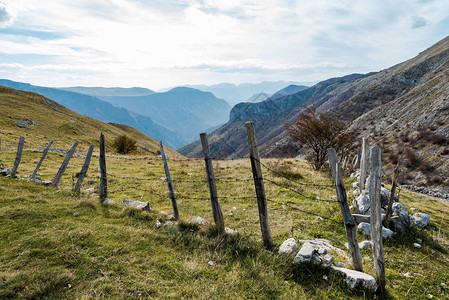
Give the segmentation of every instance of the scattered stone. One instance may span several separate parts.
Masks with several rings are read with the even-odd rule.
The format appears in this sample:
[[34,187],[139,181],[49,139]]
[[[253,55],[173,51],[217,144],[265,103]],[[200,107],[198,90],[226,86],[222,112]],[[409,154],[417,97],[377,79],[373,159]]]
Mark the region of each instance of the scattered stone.
[[214,264],[212,261],[209,261],[208,264],[211,268]]
[[365,191],[357,197],[355,201],[358,208],[360,214],[362,214],[366,215],[370,214],[370,199],[368,194]]
[[421,244],[417,243],[415,243],[413,244],[415,248],[419,249],[422,248]]
[[177,221],[173,214],[171,214],[167,216],[167,220],[170,221]]
[[232,235],[238,235],[239,233],[238,231],[225,227],[225,233]]
[[144,210],[151,210],[149,203],[150,202],[146,202],[136,201],[124,199],[123,202],[124,205],[130,207],[132,207]]
[[441,282],[441,286],[444,287],[448,286],[443,282]]
[[352,186],[353,186],[354,189],[357,189],[359,187],[359,183],[357,182],[353,182]]
[[327,266],[331,265],[333,261],[333,256],[330,254],[326,254],[326,256],[325,254],[323,258],[322,256],[321,263],[322,263]]
[[407,272],[403,274],[405,277],[411,277],[411,274],[408,272]]
[[198,217],[195,218],[190,221],[189,223],[194,224],[202,225],[206,225],[208,222],[204,219],[198,216]]
[[293,238],[289,238],[283,242],[279,249],[279,255],[291,255],[298,251],[298,245],[295,239]]
[[1,176],[7,176],[11,174],[11,170],[8,168],[1,170],[0,173]]
[[434,296],[432,294],[428,294],[428,297],[431,299],[433,299]]
[[324,275],[323,274],[323,279],[327,281],[328,280],[328,276]]
[[85,189],[84,192],[89,193],[94,191],[96,189],[92,188],[87,188],[89,189]]
[[416,209],[417,208],[411,207],[410,210],[415,211]]
[[74,212],[73,215],[73,216],[78,217],[79,215],[79,213],[78,212]]
[[233,216],[233,213],[231,212],[227,215],[232,216]]
[[160,211],[160,214],[163,215],[167,216],[167,213],[164,211]]
[[420,227],[425,227],[427,226],[430,219],[430,217],[428,214],[422,213],[415,213],[413,216],[414,220],[414,224]]
[[233,211],[237,210],[237,207],[232,207],[231,210]]
[[48,180],[44,180],[40,182],[42,183],[40,184],[42,184],[46,186],[50,186],[52,183],[52,181]]
[[156,227],[159,228],[163,225],[162,224],[159,220],[156,220]]
[[333,195],[334,196],[331,196],[332,201],[333,200],[337,199],[337,196]]
[[358,244],[360,249],[363,249],[372,248],[372,242],[370,241],[363,241]]
[[21,128],[25,128],[30,125],[36,126],[40,126],[39,125],[38,123],[27,118],[22,120],[19,122],[14,123],[19,127]]
[[104,205],[110,205],[115,203],[114,201],[108,198],[107,198],[101,203]]
[[388,239],[392,238],[392,237],[394,233],[393,231],[387,228],[383,227],[382,228],[382,235],[384,239]]
[[377,289],[377,284],[375,279],[371,275],[361,272],[344,268],[340,268],[333,266],[332,265],[332,269],[344,277],[346,282],[351,289],[353,289],[359,287],[366,289],[370,291],[375,292]]
[[390,191],[387,189],[383,187],[381,187],[380,195],[381,197],[381,205],[384,206],[388,205],[389,200],[390,196]]
[[357,226],[359,230],[360,230],[364,233],[363,234],[367,235],[371,235],[371,225],[369,223],[363,222],[361,223]]
[[307,243],[304,243],[300,251],[299,251],[294,259],[293,263],[297,264],[304,263],[308,263],[312,261],[313,257],[314,254],[318,252],[317,251],[310,243],[306,242]]
[[98,168],[97,167],[96,172],[101,172],[101,170],[102,169]]
[[320,221],[324,219],[320,216],[319,216],[315,218],[315,220],[319,220]]
[[90,185],[97,183],[97,181],[93,180],[89,180],[88,179],[87,184]]
[[406,224],[407,225],[412,226],[414,222],[413,217],[414,216],[410,216],[407,211],[403,204],[396,202],[394,202],[392,207],[393,209],[393,213],[399,217],[400,221]]

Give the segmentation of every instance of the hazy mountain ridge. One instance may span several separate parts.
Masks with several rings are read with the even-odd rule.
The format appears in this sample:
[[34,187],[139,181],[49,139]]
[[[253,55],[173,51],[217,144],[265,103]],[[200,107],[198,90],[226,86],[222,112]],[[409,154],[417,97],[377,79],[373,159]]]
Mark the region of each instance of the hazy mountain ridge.
[[135,87],[129,88],[111,87],[105,88],[107,87],[87,87],[77,86],[75,87],[63,87],[57,89],[64,90],[89,95],[97,97],[110,96],[141,96],[153,94],[156,92],[148,88]]
[[103,100],[139,113],[148,116],[155,121],[178,133],[187,141],[191,142],[197,139],[200,133],[205,131],[209,128],[224,124],[228,121],[229,115],[230,107],[226,101],[218,98],[209,92],[204,92],[196,89],[184,87],[178,87],[163,93],[156,93],[144,96],[117,96],[99,97]]
[[114,106],[95,97],[88,95],[52,88],[43,87],[7,80],[0,80],[0,85],[24,91],[33,92],[44,96],[76,112],[96,119],[101,121],[108,122],[118,123],[130,126],[158,140],[163,140],[164,143],[175,149],[186,143],[177,133],[176,133],[163,126],[156,123],[150,118],[128,110],[124,108]]

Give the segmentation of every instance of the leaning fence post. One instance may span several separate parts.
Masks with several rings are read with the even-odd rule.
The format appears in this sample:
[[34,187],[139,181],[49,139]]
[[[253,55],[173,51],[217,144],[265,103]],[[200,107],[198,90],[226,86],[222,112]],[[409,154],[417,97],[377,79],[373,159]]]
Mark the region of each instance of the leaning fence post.
[[336,186],[336,191],[338,200],[343,217],[344,222],[345,226],[349,250],[352,257],[354,270],[358,271],[363,272],[363,267],[362,260],[357,240],[356,233],[356,223],[352,215],[347,201],[347,197],[341,172],[338,164],[338,160],[337,155],[335,149],[331,148],[328,151],[328,158],[330,167],[332,171],[333,178]]
[[225,231],[224,224],[223,216],[218,199],[217,190],[215,179],[210,152],[208,141],[206,133],[200,133],[200,137],[202,145],[205,162],[205,166],[207,175],[211,201],[214,220],[217,227],[219,233],[223,233]]
[[78,144],[78,141],[75,141],[72,145],[61,165],[56,175],[51,184],[52,187],[56,187],[58,184],[65,171],[72,156],[73,155]]
[[362,151],[360,163],[360,178],[359,187],[361,193],[365,188],[365,186],[367,171],[367,164],[368,148],[368,144],[366,138],[363,138],[362,141]]
[[370,203],[370,213],[371,233],[373,256],[376,276],[380,289],[381,295],[384,295],[385,289],[385,283],[386,279],[385,274],[385,268],[383,247],[382,234],[381,207],[381,199],[380,195],[381,185],[381,155],[379,146],[374,146],[370,148],[371,154],[371,160],[370,183],[369,189]]
[[37,174],[38,171],[48,152],[53,142],[53,139],[51,139],[48,144],[44,149],[42,155],[42,156],[36,167],[34,171],[30,177],[31,180],[34,180],[36,178]]
[[18,147],[17,149],[17,153],[13,168],[11,172],[11,177],[14,177],[16,174],[18,167],[20,163],[24,146],[25,138],[26,137],[21,136],[19,139]]
[[273,245],[269,221],[267,203],[265,192],[262,172],[260,163],[260,159],[258,149],[255,132],[254,126],[254,122],[246,122],[247,138],[253,175],[254,180],[257,199],[259,212],[259,217],[263,241],[266,248],[272,249]]
[[86,156],[84,164],[79,174],[77,182],[74,189],[75,192],[80,192],[80,189],[85,176],[88,170],[92,154],[94,147],[94,145],[91,145],[89,148],[87,153]]
[[166,174],[167,183],[172,204],[173,210],[173,214],[176,220],[179,220],[179,213],[175,195],[172,180],[170,174],[166,157],[162,141],[160,141],[160,150],[162,158],[164,165],[165,174]]
[[392,208],[394,202],[396,187],[397,187],[397,183],[400,171],[400,160],[398,160],[396,167],[394,171],[392,186],[388,205],[386,213],[385,221],[385,227],[389,227],[393,211]]
[[99,146],[99,150],[100,152],[99,157],[100,177],[99,198],[104,201],[107,197],[107,175],[106,168],[105,147],[105,138],[102,132],[100,135]]

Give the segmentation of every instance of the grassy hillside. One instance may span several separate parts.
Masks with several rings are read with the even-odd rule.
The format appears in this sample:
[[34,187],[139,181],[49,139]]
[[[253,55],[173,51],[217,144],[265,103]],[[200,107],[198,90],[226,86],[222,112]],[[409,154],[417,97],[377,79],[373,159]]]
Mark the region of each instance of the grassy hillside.
[[[68,149],[75,139],[80,142],[76,152],[84,156],[90,144],[94,144],[96,148],[93,153],[98,153],[99,137],[101,131],[105,134],[107,151],[113,153],[112,144],[115,137],[124,134],[128,135],[139,141],[144,142],[138,144],[156,153],[159,148],[158,142],[134,129],[128,126],[101,122],[96,120],[76,113],[40,95],[33,93],[20,91],[4,87],[0,87],[0,129],[1,151],[11,151],[17,149],[18,140],[20,136],[25,136],[26,142],[25,148],[28,149],[46,146],[50,138],[55,140],[52,147]],[[26,119],[36,122],[39,125],[29,125],[25,128],[19,128],[16,124]],[[135,154],[149,154],[148,152],[140,150]],[[167,152],[173,155],[178,155],[173,151],[168,148]]]
[[[165,181],[159,179],[165,175],[160,159],[149,156],[123,157],[107,157],[109,197],[117,203],[106,208],[100,204],[95,193],[89,190],[78,195],[70,191],[72,184],[71,175],[78,171],[82,163],[81,159],[73,158],[60,187],[55,189],[19,179],[0,178],[0,289],[0,298],[70,298],[77,299],[100,298],[189,298],[212,299],[220,298],[337,299],[374,297],[366,292],[349,290],[342,279],[327,269],[311,266],[293,266],[292,258],[280,257],[275,252],[263,251],[249,160],[215,161],[214,166],[220,200],[226,226],[241,232],[238,236],[217,237],[210,226],[197,227],[184,222],[198,216],[213,222],[203,161],[169,160],[182,222],[178,225],[157,227],[156,220],[164,221],[166,217],[161,211],[172,213]],[[268,167],[289,177],[294,181],[278,176],[264,167],[264,171],[271,227],[276,248],[287,238],[303,239],[326,238],[333,245],[345,250],[345,232],[338,204],[330,199],[335,192],[328,172],[315,172],[301,160],[279,160],[272,159],[262,161]],[[449,240],[448,203],[401,190],[401,202],[408,208],[412,207],[431,215],[431,230],[413,230],[408,236],[387,241],[385,245],[385,256],[387,275],[387,289],[392,298],[403,299],[427,298],[429,294],[437,298],[447,297],[449,280],[447,244]],[[31,173],[40,156],[40,152],[26,150],[18,174],[22,177]],[[39,175],[46,179],[54,175],[63,155],[51,153]],[[122,199],[149,201],[153,211],[144,212],[122,207]],[[83,188],[97,187],[99,180],[98,161],[94,159],[87,178],[98,182]],[[362,250],[365,272],[374,274],[371,250]],[[14,151],[1,150],[0,157],[2,166],[11,166],[15,156]],[[423,249],[415,249],[412,244],[422,238]],[[341,257],[335,256],[335,260],[345,264],[350,263]],[[369,239],[358,232],[359,241]],[[351,186],[351,180],[346,180],[347,186]]]

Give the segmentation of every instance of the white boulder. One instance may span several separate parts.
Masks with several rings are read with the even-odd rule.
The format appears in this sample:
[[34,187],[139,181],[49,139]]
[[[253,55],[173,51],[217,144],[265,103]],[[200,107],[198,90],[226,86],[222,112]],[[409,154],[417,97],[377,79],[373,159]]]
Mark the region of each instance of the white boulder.
[[285,240],[279,249],[279,255],[291,255],[298,251],[298,245],[295,239],[294,238],[290,238],[286,240]]
[[359,287],[375,292],[377,289],[377,285],[376,281],[373,276],[370,275],[365,273],[352,270],[344,268],[341,268],[333,266],[332,269],[344,277],[346,282],[351,289],[353,289]]
[[416,213],[413,215],[414,219],[414,224],[420,227],[424,227],[427,226],[430,219],[430,217],[428,214],[422,213]]

